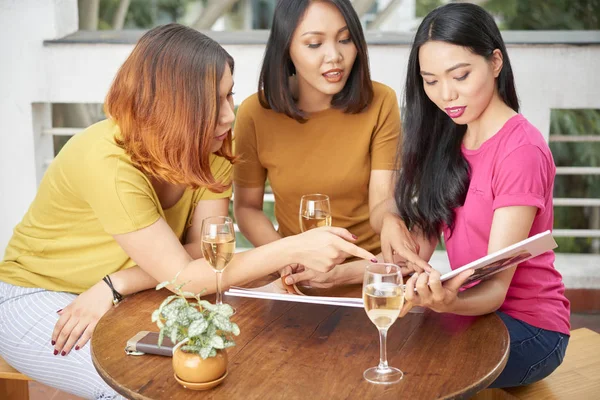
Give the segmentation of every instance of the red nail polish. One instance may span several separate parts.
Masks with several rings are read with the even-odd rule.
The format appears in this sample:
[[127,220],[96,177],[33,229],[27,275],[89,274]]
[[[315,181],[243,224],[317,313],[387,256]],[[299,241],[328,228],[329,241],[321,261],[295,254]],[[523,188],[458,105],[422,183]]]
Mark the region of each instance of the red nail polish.
[[81,347],[77,346],[76,345],[75,350],[79,350],[79,348]]
[[62,310],[63,309],[58,309],[60,310],[56,311],[56,313],[60,313]]
[[358,238],[356,235],[352,234],[353,239],[357,240]]
[[57,343],[53,340],[52,339],[51,343],[53,346]]
[[57,355],[58,354],[58,350],[54,350],[53,354],[54,352],[54,355]]
[[61,353],[61,356],[65,356],[66,354],[65,350],[64,352],[63,350]]
[[379,261],[375,258],[370,260],[370,261],[374,263],[377,263]]

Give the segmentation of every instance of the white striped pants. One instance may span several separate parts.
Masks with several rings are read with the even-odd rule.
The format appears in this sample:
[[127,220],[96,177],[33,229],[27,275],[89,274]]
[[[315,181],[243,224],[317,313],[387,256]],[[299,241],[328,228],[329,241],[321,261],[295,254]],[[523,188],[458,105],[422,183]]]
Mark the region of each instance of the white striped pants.
[[35,380],[44,384],[86,399],[122,399],[119,395],[103,381],[93,366],[90,353],[91,341],[79,350],[72,350],[67,356],[53,355],[54,349],[51,343],[51,336],[55,325],[59,318],[57,311],[66,307],[77,297],[73,293],[55,292],[37,288],[25,288],[11,285],[0,281],[0,356],[16,369]]

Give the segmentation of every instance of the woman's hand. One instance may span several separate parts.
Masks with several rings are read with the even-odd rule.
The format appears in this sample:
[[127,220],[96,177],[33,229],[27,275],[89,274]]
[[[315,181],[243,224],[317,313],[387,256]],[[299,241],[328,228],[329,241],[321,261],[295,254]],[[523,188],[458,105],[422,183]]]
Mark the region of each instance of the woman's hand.
[[411,233],[407,228],[403,220],[396,214],[387,211],[383,218],[381,234],[381,248],[385,262],[394,263],[402,267],[404,273],[413,271],[417,272],[430,271],[432,270],[428,263],[419,257],[420,246],[416,241]]
[[293,262],[301,264],[315,271],[324,273],[328,272],[337,265],[342,263],[346,258],[355,256],[373,262],[377,262],[375,255],[351,243],[358,238],[345,229],[336,227],[322,227],[310,230],[298,235],[287,237],[281,240],[289,247],[292,253]]
[[330,288],[336,285],[336,273],[339,268],[339,266],[325,273],[316,271],[313,269],[306,268],[302,265],[296,264],[294,268],[290,268],[291,273],[284,278],[287,285],[298,284],[318,288]]
[[[329,288],[338,285],[358,284],[363,282],[365,267],[370,263],[374,263],[373,259],[366,262],[362,259],[340,264],[327,273],[321,273],[311,269],[307,268],[302,265],[297,265],[293,270],[292,274],[286,278],[286,282],[299,284],[319,288]],[[377,262],[383,262],[383,257],[380,252],[376,257]],[[405,269],[402,267],[403,273]]]
[[58,312],[60,317],[55,326],[52,336],[52,343],[55,349],[54,354],[67,355],[75,345],[75,350],[82,348],[89,340],[95,327],[99,320],[112,306],[112,292],[105,282],[101,281],[77,297],[73,302],[63,309]]
[[429,308],[439,313],[452,311],[455,302],[460,288],[473,273],[472,269],[464,271],[455,277],[443,283],[439,280],[441,275],[439,271],[432,269],[430,273],[414,273],[406,283],[405,296],[406,305],[403,309],[401,315],[405,315],[412,306],[421,306]]
[[291,264],[286,266],[278,271],[280,277],[285,277],[292,274],[301,267],[304,269],[300,264]]

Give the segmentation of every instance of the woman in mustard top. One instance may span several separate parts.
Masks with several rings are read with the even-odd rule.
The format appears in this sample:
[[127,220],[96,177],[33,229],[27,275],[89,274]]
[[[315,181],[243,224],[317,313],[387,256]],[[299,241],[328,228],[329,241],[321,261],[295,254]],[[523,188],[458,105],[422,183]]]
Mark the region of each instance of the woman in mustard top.
[[[48,168],[34,200],[25,216],[15,229],[0,268],[0,355],[12,366],[35,380],[85,398],[110,399],[118,396],[98,375],[91,362],[88,342],[99,319],[113,304],[113,299],[153,287],[159,282],[173,279],[179,271],[188,291],[215,291],[215,274],[202,257],[200,246],[200,221],[207,216],[228,214],[232,157],[231,125],[234,119],[232,93],[234,60],[221,46],[201,33],[175,23],[149,30],[140,40],[117,74],[106,100],[107,120],[97,123],[71,139]],[[371,254],[348,242],[355,239],[345,229],[319,229],[234,256],[224,276],[225,286],[243,283],[271,273],[291,263],[302,263],[325,273],[348,256],[374,258]]]
[[[320,193],[330,196],[332,224],[349,230],[358,237],[356,244],[373,253],[380,253],[379,234],[383,212],[395,209],[392,197],[392,177],[400,128],[399,108],[394,90],[380,83],[371,81],[365,40],[358,16],[349,0],[280,0],[277,5],[260,76],[259,91],[244,101],[237,112],[235,129],[236,153],[240,160],[234,169],[234,210],[240,230],[257,247],[301,232],[298,220],[300,200],[303,194]],[[288,283],[304,281],[313,286],[327,287],[336,284],[362,281],[365,263],[361,260],[350,262],[325,274],[319,274],[309,265],[293,267],[295,274],[287,278]],[[264,185],[267,178],[274,193],[277,230],[263,212]]]

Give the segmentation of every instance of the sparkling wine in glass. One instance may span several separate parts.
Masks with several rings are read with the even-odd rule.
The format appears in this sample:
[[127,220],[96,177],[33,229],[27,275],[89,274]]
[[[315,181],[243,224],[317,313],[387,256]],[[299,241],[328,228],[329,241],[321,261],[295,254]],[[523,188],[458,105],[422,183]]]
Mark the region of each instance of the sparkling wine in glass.
[[222,299],[222,275],[223,271],[231,260],[235,252],[235,234],[233,222],[231,218],[222,216],[206,217],[202,222],[202,237],[201,244],[204,257],[216,274],[217,281],[216,304],[223,304]]
[[404,289],[401,270],[396,264],[378,263],[368,265],[365,270],[363,285],[363,297],[365,310],[369,318],[378,329],[380,338],[380,361],[378,366],[367,369],[363,375],[368,382],[379,384],[395,384],[403,378],[402,370],[389,366],[387,361],[386,346],[387,332],[389,328],[397,319],[404,302]]
[[330,203],[328,195],[318,194],[310,194],[302,196],[300,204],[299,218],[299,222],[301,233],[311,229],[323,226],[331,226],[332,222]]

